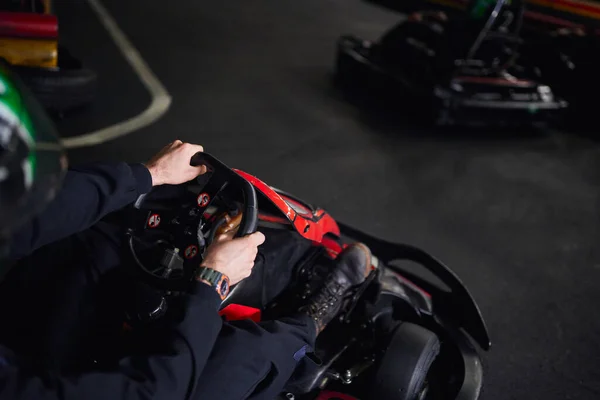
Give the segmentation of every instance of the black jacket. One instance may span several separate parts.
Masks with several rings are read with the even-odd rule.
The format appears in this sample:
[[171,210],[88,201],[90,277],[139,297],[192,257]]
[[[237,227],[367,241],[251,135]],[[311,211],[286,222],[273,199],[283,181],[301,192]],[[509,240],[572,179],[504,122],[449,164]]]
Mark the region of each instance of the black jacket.
[[[189,305],[182,321],[169,332],[162,347],[166,350],[156,354],[123,358],[113,370],[84,373],[77,375],[59,375],[55,372],[34,372],[21,364],[17,355],[12,354],[10,350],[0,346],[0,399],[33,399],[38,400],[53,399],[170,399],[177,400],[191,398],[199,378],[223,323],[218,315],[220,299],[214,290],[206,285],[199,283],[189,295]],[[113,165],[97,165],[73,169],[68,172],[63,186],[55,199],[44,212],[31,221],[13,236],[12,257],[17,258],[23,257],[44,245],[87,229],[108,214],[133,202],[141,194],[148,192],[152,188],[151,176],[144,166],[121,163]]]

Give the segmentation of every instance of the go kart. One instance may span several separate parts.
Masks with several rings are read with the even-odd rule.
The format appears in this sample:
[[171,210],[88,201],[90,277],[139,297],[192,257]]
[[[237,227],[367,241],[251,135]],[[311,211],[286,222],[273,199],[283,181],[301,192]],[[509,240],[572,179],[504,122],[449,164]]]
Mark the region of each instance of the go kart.
[[[314,290],[337,256],[349,243],[362,242],[372,249],[372,270],[366,281],[352,292],[337,320],[329,324],[319,336],[314,351],[304,358],[282,394],[282,399],[404,399],[408,400],[439,399],[473,400],[478,398],[482,384],[482,363],[476,346],[484,350],[490,349],[490,338],[479,308],[459,278],[444,264],[424,251],[409,245],[389,243],[337,222],[324,210],[268,185],[248,173],[228,167],[207,153],[198,153],[192,158],[191,165],[206,165],[209,172],[184,185],[158,187],[138,199],[129,215],[127,236],[128,250],[132,260],[131,271],[141,282],[157,290],[156,301],[142,301],[144,310],[136,309],[134,321],[146,323],[158,319],[167,312],[171,301],[190,284],[205,249],[218,234],[229,232],[241,237],[261,229],[267,236],[267,245],[273,232],[285,233],[291,246],[289,272],[283,264],[275,266],[287,278],[283,289],[269,295],[265,303],[259,299],[273,285],[266,285],[256,266],[251,276],[234,287],[222,304],[221,313],[228,319],[251,318],[255,320],[268,319],[275,309],[290,309]],[[278,272],[273,270],[266,274],[268,279]],[[275,243],[274,248],[284,247],[283,243]]]
[[62,113],[88,104],[93,101],[96,93],[97,75],[94,71],[88,69],[64,47],[58,44],[58,20],[56,16],[45,13],[37,13],[43,9],[49,12],[51,4],[47,1],[42,4],[34,1],[16,4],[0,2],[0,61],[6,62],[14,69],[44,107],[53,112]]
[[519,64],[520,31],[523,17],[523,5],[521,1],[499,0],[495,1],[477,0],[472,3],[467,15],[450,17],[444,12],[421,12],[413,14],[390,30],[376,43],[349,36],[342,36],[337,43],[336,82],[345,89],[357,88],[368,91],[393,102],[410,99],[410,109],[425,110],[424,120],[433,121],[435,125],[535,125],[556,117],[557,112],[567,107],[567,103],[556,96],[550,87],[537,81],[533,73]]

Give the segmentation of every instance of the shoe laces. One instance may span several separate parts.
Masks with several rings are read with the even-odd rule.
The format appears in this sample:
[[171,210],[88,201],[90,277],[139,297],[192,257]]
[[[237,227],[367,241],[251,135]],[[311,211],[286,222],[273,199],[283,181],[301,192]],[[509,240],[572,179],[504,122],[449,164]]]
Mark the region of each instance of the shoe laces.
[[318,292],[315,297],[311,302],[308,308],[312,314],[316,314],[321,315],[325,314],[330,307],[334,307],[336,303],[340,301],[344,286],[338,282],[332,279],[331,281],[326,283]]

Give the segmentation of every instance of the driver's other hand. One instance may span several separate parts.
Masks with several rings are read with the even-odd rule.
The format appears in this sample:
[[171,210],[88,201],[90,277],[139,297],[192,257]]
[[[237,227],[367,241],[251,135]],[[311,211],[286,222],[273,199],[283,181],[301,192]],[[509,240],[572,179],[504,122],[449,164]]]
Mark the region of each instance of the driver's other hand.
[[265,236],[259,231],[247,236],[238,238],[233,238],[228,234],[221,235],[207,248],[205,257],[201,266],[214,269],[226,275],[229,279],[230,286],[235,284],[246,278],[251,274],[258,251],[258,246],[265,242]]
[[153,186],[168,184],[175,185],[184,183],[192,180],[198,176],[204,174],[207,170],[206,166],[191,166],[190,161],[193,155],[204,150],[202,146],[183,142],[178,139],[166,146],[145,164],[152,177],[152,182]]

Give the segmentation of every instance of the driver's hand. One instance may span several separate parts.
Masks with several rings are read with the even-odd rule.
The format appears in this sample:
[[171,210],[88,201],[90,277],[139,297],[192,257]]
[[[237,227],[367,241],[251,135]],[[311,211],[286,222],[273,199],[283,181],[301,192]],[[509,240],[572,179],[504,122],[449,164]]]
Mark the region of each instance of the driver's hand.
[[207,170],[206,166],[191,166],[190,161],[193,155],[204,150],[202,146],[188,143],[184,143],[180,140],[176,140],[166,146],[150,160],[145,164],[152,177],[152,182],[153,186],[168,184],[176,185],[190,181],[200,175],[204,174]]
[[265,240],[265,236],[259,231],[247,236],[238,238],[231,238],[231,234],[224,234],[219,237],[207,248],[205,257],[201,266],[214,269],[226,275],[229,279],[230,285],[236,284],[251,274],[257,254],[258,248]]

